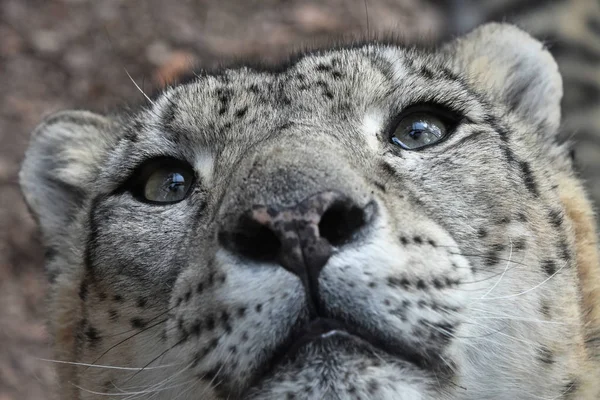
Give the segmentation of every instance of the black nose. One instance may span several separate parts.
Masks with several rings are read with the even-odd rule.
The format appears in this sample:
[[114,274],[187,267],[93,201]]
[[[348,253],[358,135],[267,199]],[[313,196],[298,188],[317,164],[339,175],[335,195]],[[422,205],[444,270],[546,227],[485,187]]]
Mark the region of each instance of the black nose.
[[266,205],[256,205],[240,215],[226,221],[219,233],[221,245],[246,258],[257,261],[275,262],[300,277],[306,283],[315,282],[321,270],[331,256],[333,247],[341,245],[352,240],[356,233],[368,223],[373,212],[371,203],[363,208],[344,195],[333,191],[327,191],[311,196],[294,206],[285,208]]

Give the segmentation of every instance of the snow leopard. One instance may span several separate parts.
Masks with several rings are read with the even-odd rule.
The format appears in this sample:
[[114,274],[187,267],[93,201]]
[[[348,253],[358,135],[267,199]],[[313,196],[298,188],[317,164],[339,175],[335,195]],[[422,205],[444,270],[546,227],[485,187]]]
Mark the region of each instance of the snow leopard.
[[561,117],[562,80],[557,65],[545,45],[513,25],[492,22],[436,47],[414,46],[392,41],[365,41],[304,52],[275,67],[244,65],[212,71],[197,71],[187,80],[171,85],[143,104],[104,115],[82,110],[62,111],[47,118],[35,129],[19,176],[24,195],[43,232],[49,281],[48,320],[53,339],[61,399],[406,399],[597,399],[600,395],[600,267],[594,213],[565,143],[557,139]]

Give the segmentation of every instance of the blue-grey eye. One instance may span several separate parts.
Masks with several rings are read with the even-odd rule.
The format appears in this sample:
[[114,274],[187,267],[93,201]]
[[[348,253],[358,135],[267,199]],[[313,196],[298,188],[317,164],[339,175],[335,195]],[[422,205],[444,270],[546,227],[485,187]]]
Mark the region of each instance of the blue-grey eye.
[[392,143],[396,144],[407,150],[413,150],[422,148],[436,143],[443,139],[448,133],[448,127],[446,123],[431,113],[425,112],[412,112],[401,118],[392,134],[390,139]]
[[150,175],[144,187],[144,196],[147,200],[155,202],[166,203],[178,202],[184,199],[190,187],[192,179],[191,174],[187,171],[180,169],[167,167],[163,169],[159,168]]
[[130,180],[131,184],[130,189],[134,196],[138,199],[145,202],[163,204],[168,204],[178,202],[182,200],[187,196],[194,181],[194,173],[192,167],[187,163],[167,157],[159,157],[147,161],[137,168]]

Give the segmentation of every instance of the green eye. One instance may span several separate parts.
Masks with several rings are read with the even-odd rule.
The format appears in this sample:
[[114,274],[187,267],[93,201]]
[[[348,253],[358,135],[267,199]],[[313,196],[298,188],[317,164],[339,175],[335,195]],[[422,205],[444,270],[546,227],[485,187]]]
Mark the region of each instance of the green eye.
[[167,204],[178,202],[184,199],[187,195],[194,180],[194,174],[191,166],[177,160],[166,158],[159,158],[147,162],[139,168],[134,179],[136,183],[134,184],[133,191],[134,195],[141,200],[152,203]]
[[445,110],[441,110],[436,107],[424,107],[422,106],[413,111],[412,107],[403,113],[395,127],[390,139],[392,143],[398,145],[406,150],[415,150],[435,144],[445,138],[456,122],[456,117]]

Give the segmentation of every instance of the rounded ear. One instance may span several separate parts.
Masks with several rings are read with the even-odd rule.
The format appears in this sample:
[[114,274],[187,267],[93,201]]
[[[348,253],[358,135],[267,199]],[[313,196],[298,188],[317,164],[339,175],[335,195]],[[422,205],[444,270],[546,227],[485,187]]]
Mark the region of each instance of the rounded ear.
[[444,48],[454,59],[460,68],[466,72],[467,78],[474,87],[482,87],[491,100],[505,104],[509,111],[516,113],[525,120],[553,134],[557,132],[560,121],[560,103],[562,96],[562,81],[556,62],[543,44],[515,26],[507,24],[489,23],[478,28],[466,35],[447,44]]
[[111,132],[111,122],[108,118],[86,111],[65,111],[54,114],[41,123],[34,131],[22,165],[19,177],[22,191],[29,206],[38,220],[44,237],[47,240],[65,233],[67,227],[77,211],[81,208],[88,195],[100,162],[113,140]]

